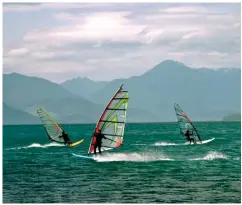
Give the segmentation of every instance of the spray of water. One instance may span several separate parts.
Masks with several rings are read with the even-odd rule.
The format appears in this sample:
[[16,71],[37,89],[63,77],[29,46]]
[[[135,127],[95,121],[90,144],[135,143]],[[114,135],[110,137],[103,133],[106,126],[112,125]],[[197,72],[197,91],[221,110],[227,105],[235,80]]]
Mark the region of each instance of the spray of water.
[[44,144],[43,145],[38,143],[33,143],[27,146],[19,147],[11,148],[6,149],[8,150],[15,150],[22,149],[37,148],[43,148],[54,147],[58,147],[65,146],[64,144],[60,144],[55,142],[50,142],[52,143]]

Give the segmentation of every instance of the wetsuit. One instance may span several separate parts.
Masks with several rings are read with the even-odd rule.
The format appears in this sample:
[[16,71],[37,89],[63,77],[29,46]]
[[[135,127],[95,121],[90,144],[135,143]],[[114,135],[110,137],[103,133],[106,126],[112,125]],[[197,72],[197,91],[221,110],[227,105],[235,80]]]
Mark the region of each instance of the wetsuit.
[[104,139],[102,138],[106,139],[105,135],[99,132],[100,133],[95,134],[96,138],[96,142],[94,146],[94,154],[96,154],[96,149],[98,146],[99,154],[101,154],[102,139]]
[[68,135],[69,134],[63,133],[61,137],[64,139],[66,145],[67,142],[69,145],[72,144],[72,143],[69,138]]
[[194,139],[190,136],[189,130],[186,130],[185,134],[184,134],[186,137],[189,142],[190,140],[190,145],[193,140],[193,143],[195,143]]

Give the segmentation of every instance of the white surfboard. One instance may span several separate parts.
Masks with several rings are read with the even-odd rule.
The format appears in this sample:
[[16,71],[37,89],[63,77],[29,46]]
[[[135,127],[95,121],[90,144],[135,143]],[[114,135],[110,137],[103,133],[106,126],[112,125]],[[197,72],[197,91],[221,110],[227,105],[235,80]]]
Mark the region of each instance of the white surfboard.
[[[216,138],[212,138],[207,140],[202,141],[198,141],[194,144],[205,144],[210,142],[214,140]],[[186,142],[185,144],[189,145],[190,143],[191,142]],[[194,145],[193,141],[191,144],[192,145]]]

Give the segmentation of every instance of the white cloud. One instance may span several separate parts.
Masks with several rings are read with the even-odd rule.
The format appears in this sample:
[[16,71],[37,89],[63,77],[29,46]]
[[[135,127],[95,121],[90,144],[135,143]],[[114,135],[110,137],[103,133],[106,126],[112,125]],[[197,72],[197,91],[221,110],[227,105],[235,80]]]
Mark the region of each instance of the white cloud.
[[203,35],[205,33],[202,31],[194,31],[196,32],[192,32],[187,34],[182,37],[182,39],[189,39],[194,37],[197,36]]
[[213,52],[209,52],[204,54],[206,55],[213,56],[224,57],[228,55],[228,53],[223,53],[215,51]]
[[13,49],[9,51],[7,55],[13,57],[20,57],[28,53],[30,51],[26,48],[19,48],[17,49]]
[[71,21],[69,20],[73,21],[78,19],[77,18],[71,14],[69,13],[63,13],[65,12],[61,13],[54,14],[54,18],[58,20]]
[[142,31],[146,27],[143,25],[134,23],[126,18],[130,13],[128,12],[100,12],[96,13],[93,13],[84,17],[82,16],[74,16],[70,14],[62,13],[57,17],[62,19],[64,17],[68,20],[73,21],[70,26],[60,27],[52,29],[41,31],[33,31],[28,33],[24,36],[24,40],[28,42],[42,42],[46,44],[59,45],[64,45],[69,43],[78,42],[90,42],[95,43],[105,41],[114,41],[127,42],[140,41],[140,39],[135,36]]
[[[47,73],[50,72],[53,79],[58,80],[58,75],[62,80],[65,75],[72,76],[79,75],[89,77],[96,80],[110,80],[114,78],[129,77],[133,75],[140,75],[156,64],[167,59],[173,59],[194,67],[202,67],[207,65],[213,67],[236,67],[240,66],[240,13],[232,12],[215,12],[214,7],[194,6],[179,6],[162,9],[158,7],[156,12],[137,15],[136,7],[117,12],[111,11],[107,11],[105,7],[99,5],[99,11],[91,11],[83,13],[72,13],[65,10],[61,9],[62,5],[57,5],[59,10],[53,12],[53,17],[59,24],[50,28],[30,30],[24,36],[22,45],[17,47],[12,46],[8,51],[4,48],[4,64],[6,73],[10,68],[20,72],[36,74],[43,76],[48,76]],[[54,6],[50,4],[47,9],[55,7]],[[60,73],[53,77],[55,72]],[[92,5],[79,5],[82,6],[94,6]],[[72,4],[67,7],[74,7]],[[17,56],[22,56],[22,58],[17,58]],[[41,8],[47,7],[42,5]]]
[[51,10],[55,10],[72,9],[83,8],[81,9],[90,8],[107,7],[111,4],[103,3],[69,3],[65,2],[67,3],[33,3],[29,4],[25,3],[17,3],[19,4],[13,3],[8,3],[3,4],[3,12],[28,12],[32,11]]
[[144,33],[144,37],[147,37],[145,38],[147,43],[149,44],[150,43],[154,43],[156,39],[160,39],[164,33],[164,30],[162,29],[147,29],[147,32]]
[[35,52],[31,54],[34,58],[41,59],[53,59],[51,58],[55,57],[55,53],[53,52]]
[[72,56],[76,54],[72,51],[57,51],[53,52],[52,50],[52,52],[44,51],[39,51],[37,52],[32,52],[31,55],[33,58],[42,60],[45,59],[62,58],[60,57]]
[[164,9],[161,9],[160,12],[175,13],[206,13],[209,11],[203,6],[175,6],[173,7],[168,8]]

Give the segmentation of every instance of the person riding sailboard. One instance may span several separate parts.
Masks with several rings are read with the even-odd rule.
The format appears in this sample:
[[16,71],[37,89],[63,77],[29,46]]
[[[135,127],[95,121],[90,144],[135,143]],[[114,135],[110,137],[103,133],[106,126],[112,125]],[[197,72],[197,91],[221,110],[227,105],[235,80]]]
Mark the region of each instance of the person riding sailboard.
[[58,143],[68,145],[69,147],[73,147],[79,145],[82,141],[83,143],[83,139],[80,140],[76,142],[74,142],[73,144],[68,135],[64,130],[46,111],[41,108],[37,110],[37,113],[45,129],[46,133],[50,140]]
[[63,135],[59,136],[59,138],[63,138],[64,139],[64,143],[69,145],[69,147],[72,143],[70,139],[70,137],[69,139],[67,132],[66,134],[64,130],[63,129],[62,134]]
[[185,130],[184,134],[186,137],[187,141],[191,142],[189,143],[191,144],[192,140],[195,145],[196,143],[193,137],[192,136],[193,133],[192,130],[189,129],[189,125],[187,122],[186,127],[186,132]]
[[124,90],[121,86],[111,99],[107,105],[98,121],[93,135],[91,141],[90,146],[88,151],[88,155],[91,154],[96,154],[96,150],[98,147],[99,153],[116,148],[117,148],[122,145],[126,120],[126,113],[128,105],[128,101],[129,97],[128,95],[128,91]]
[[179,126],[181,135],[186,137],[186,140],[190,142],[191,145],[193,141],[194,144],[197,144],[199,140],[201,144],[202,142],[200,135],[199,136],[198,132],[194,126],[191,121],[188,117],[179,106],[179,105],[175,103],[174,105],[175,113],[176,113]]
[[101,154],[102,139],[107,139],[104,134],[103,135],[100,129],[97,134],[96,132],[95,134],[94,134],[96,138],[96,141],[94,147],[94,153],[96,156],[96,150],[98,147],[99,154]]

